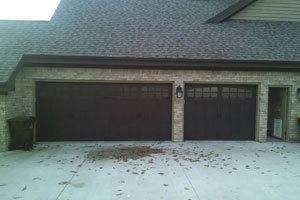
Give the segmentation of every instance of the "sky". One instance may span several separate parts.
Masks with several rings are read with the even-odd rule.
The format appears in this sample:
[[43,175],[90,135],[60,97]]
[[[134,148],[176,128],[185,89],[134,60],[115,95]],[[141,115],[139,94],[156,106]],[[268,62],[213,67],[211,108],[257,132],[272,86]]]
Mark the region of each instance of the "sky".
[[60,1],[61,0],[0,0],[0,20],[50,20],[56,9]]

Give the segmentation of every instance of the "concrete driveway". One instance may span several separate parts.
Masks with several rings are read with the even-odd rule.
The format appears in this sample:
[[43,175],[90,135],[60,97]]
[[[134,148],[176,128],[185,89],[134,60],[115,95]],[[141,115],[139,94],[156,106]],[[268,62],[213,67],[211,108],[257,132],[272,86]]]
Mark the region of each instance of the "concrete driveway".
[[241,200],[269,200],[300,200],[300,144],[279,142],[260,143],[247,141],[238,142],[210,141],[188,141],[183,143],[161,142],[93,142],[39,143],[32,152],[14,151],[0,153],[0,199],[6,200],[15,199],[38,200],[112,200],[116,199],[153,200],[165,199],[170,200],[207,200],[211,199],[224,200]]

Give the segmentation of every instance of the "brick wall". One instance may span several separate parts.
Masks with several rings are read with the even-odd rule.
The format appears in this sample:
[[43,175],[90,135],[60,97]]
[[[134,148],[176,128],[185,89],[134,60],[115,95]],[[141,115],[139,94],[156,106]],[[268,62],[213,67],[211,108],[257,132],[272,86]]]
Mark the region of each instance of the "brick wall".
[[[258,86],[256,132],[256,141],[265,141],[267,132],[267,118],[268,90],[269,86],[281,86],[290,87],[288,125],[288,140],[300,138],[300,131],[296,121],[296,117],[300,112],[300,102],[296,97],[296,91],[300,84],[300,72],[256,72],[220,71],[198,70],[146,70],[138,69],[134,70],[124,69],[101,69],[69,68],[48,68],[29,67],[21,69],[16,79],[16,90],[7,94],[6,115],[2,116],[0,124],[0,137],[6,134],[3,117],[7,119],[19,115],[34,115],[35,111],[34,100],[35,95],[34,90],[35,81],[45,80],[50,81],[74,81],[115,82],[162,82],[173,83],[173,90],[180,84],[183,88],[185,83],[196,83],[239,84],[254,84]],[[173,123],[172,128],[173,133],[172,137],[173,141],[183,141],[184,100],[175,98],[173,91]],[[1,110],[6,108],[1,98]],[[1,139],[0,147],[6,145]]]
[[8,131],[6,121],[6,103],[7,95],[1,94],[0,97],[0,151],[6,151],[8,147]]

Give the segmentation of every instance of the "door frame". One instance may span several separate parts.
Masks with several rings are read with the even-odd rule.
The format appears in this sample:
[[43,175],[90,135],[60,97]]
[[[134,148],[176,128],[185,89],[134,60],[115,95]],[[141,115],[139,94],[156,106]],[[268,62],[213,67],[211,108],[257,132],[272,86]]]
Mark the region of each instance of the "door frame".
[[[285,123],[284,127],[285,131],[283,134],[283,137],[280,139],[281,138],[277,138],[281,140],[283,141],[287,141],[289,140],[290,120],[289,116],[290,112],[291,104],[291,99],[290,95],[291,95],[292,86],[290,85],[269,85],[268,88],[268,106],[269,104],[269,96],[270,88],[273,88],[286,89],[287,92],[286,97],[286,110],[284,118],[285,119]],[[269,110],[268,108],[267,110]]]

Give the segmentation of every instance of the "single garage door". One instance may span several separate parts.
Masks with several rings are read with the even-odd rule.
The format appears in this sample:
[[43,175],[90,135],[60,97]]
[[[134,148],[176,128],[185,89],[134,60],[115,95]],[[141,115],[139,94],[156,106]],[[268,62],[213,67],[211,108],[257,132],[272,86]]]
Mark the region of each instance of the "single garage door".
[[37,141],[86,141],[109,140],[113,141],[136,140],[171,140],[171,110],[172,106],[171,101],[171,84],[126,84],[104,83],[82,83],[48,82],[37,82],[36,89]]
[[256,100],[256,86],[236,85],[213,85],[187,84],[185,91],[185,132],[184,132],[186,140],[254,140],[255,134],[255,122]]

